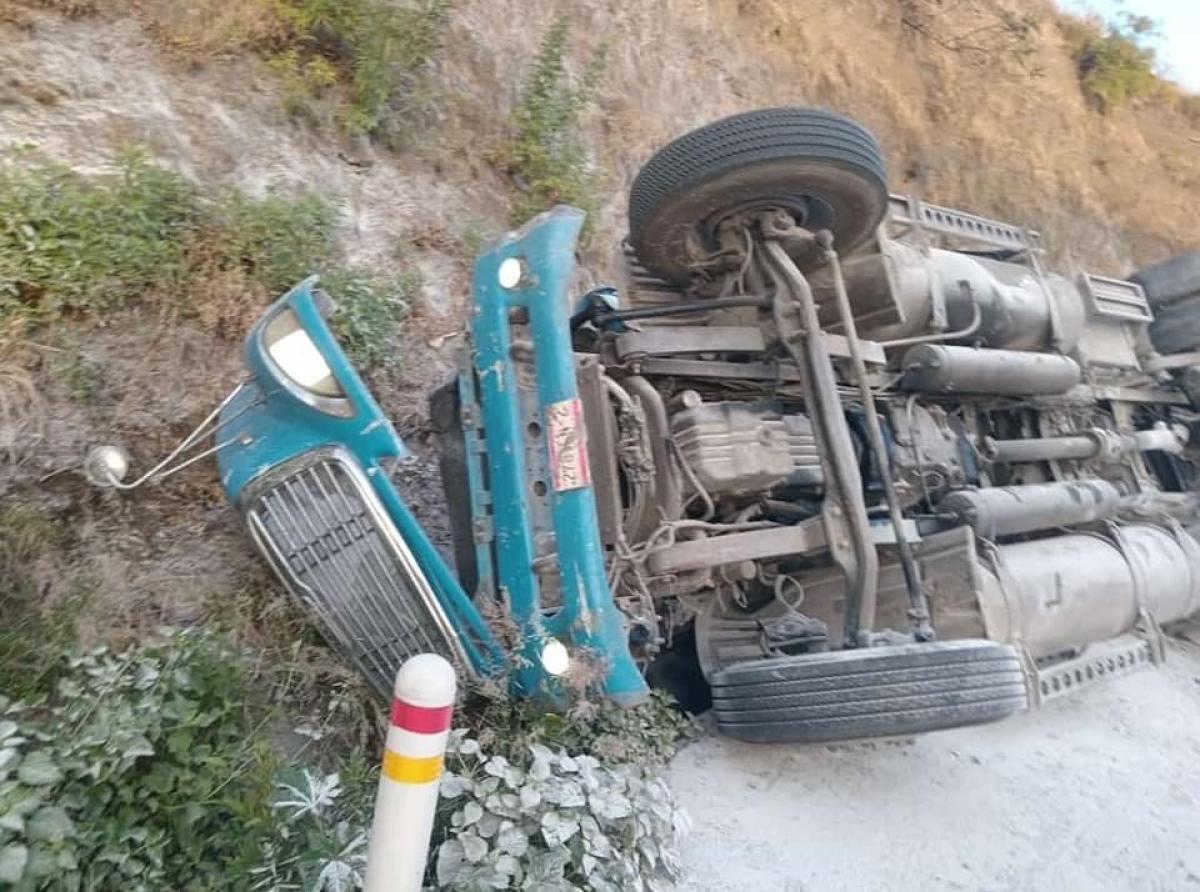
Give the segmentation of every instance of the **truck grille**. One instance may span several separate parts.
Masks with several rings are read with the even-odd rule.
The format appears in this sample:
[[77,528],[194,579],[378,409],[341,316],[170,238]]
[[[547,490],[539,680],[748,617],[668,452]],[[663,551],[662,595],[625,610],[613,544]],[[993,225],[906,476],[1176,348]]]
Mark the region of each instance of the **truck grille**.
[[436,652],[463,665],[453,630],[406,543],[397,534],[380,501],[353,458],[329,449],[303,455],[273,469],[254,489],[246,503],[246,517],[257,545],[294,595],[310,609],[330,642],[361,670],[375,688],[390,695],[396,671],[405,659],[419,653]]

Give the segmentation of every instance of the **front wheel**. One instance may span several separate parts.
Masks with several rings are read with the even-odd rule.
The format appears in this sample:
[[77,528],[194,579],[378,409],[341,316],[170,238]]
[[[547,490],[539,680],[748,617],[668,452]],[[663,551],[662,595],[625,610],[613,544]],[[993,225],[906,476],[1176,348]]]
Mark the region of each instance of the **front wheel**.
[[712,676],[713,709],[722,733],[749,742],[794,743],[905,735],[997,721],[1029,706],[1021,661],[1014,646],[985,640],[957,640],[922,644],[907,644],[755,661],[723,669]]
[[882,150],[874,136],[857,122],[825,110],[802,108],[774,108],[736,114],[687,133],[658,151],[642,168],[631,187],[629,206],[630,241],[640,262],[659,277],[676,284],[689,284],[691,265],[717,249],[717,233],[722,222],[735,215],[771,209],[785,210],[806,229],[831,229],[838,249],[845,254],[867,241],[887,211],[888,194]]

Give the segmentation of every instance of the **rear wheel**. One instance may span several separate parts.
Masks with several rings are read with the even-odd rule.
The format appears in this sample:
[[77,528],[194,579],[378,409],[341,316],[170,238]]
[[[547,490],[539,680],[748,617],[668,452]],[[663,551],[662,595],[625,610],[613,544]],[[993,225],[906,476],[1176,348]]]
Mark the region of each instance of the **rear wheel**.
[[1200,295],[1200,250],[1192,250],[1174,256],[1162,262],[1139,270],[1130,277],[1132,281],[1139,283],[1143,288],[1150,304],[1155,307],[1162,307],[1194,295]]
[[1015,647],[985,640],[959,640],[924,644],[907,644],[758,661],[723,669],[712,677],[713,709],[722,733],[750,742],[812,742],[912,734],[1000,720],[1028,706],[1022,666]]
[[874,136],[858,123],[828,111],[799,108],[757,110],[728,117],[682,136],[659,151],[641,170],[630,189],[630,241],[642,265],[668,281],[687,284],[691,265],[716,249],[717,226],[733,214],[779,208],[790,212],[800,224],[812,230],[830,229],[841,252],[852,251],[871,236],[887,209],[888,195],[882,151]]
[[1155,311],[1155,317],[1149,328],[1150,339],[1156,350],[1163,354],[1172,354],[1196,349],[1200,344],[1200,294],[1166,306],[1160,306]]

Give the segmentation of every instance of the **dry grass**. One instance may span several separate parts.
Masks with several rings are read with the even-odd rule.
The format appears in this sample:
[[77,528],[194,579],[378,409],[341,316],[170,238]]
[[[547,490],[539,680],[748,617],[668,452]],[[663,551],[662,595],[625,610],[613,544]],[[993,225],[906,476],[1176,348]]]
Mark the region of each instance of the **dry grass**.
[[0,349],[0,462],[15,464],[21,461],[30,445],[38,440],[42,433],[44,402],[31,374],[23,365],[4,360],[4,353]]
[[135,0],[131,4],[147,29],[164,46],[194,63],[206,62],[243,50],[275,49],[283,45],[292,37],[292,28],[280,13],[280,5],[269,0],[247,0],[236,2],[225,0],[198,0],[183,4],[166,0]]
[[1059,261],[1123,274],[1133,265],[1178,249],[1194,238],[1192,207],[1200,197],[1197,119],[1166,104],[1100,117],[1086,106],[1056,23],[1059,14],[1049,0],[959,0],[936,5],[937,16],[912,17],[933,7],[922,0],[834,0],[798,5],[790,1],[668,0],[653,4],[624,4],[609,0],[468,0],[455,20],[445,75],[463,88],[446,120],[446,155],[504,139],[504,124],[541,31],[531,25],[565,12],[574,23],[580,63],[601,34],[609,49],[598,107],[587,122],[586,137],[606,186],[596,244],[611,244],[623,227],[625,188],[652,150],[684,130],[732,112],[771,104],[816,104],[854,115],[876,131],[889,155],[892,188],[1044,229]]

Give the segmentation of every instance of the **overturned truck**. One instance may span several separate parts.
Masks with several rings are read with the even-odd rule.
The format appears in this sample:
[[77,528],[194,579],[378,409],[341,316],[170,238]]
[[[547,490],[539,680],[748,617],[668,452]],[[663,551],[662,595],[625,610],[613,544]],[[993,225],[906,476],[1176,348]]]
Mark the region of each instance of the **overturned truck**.
[[[1192,435],[1200,380],[1200,263],[1188,255],[1129,282],[1085,273],[1070,279],[1046,268],[1037,232],[889,193],[878,142],[859,124],[827,111],[788,107],[735,115],[685,135],[656,153],[633,182],[619,284],[568,301],[580,213],[559,207],[487,247],[476,263],[473,312],[456,379],[431,399],[454,535],[456,572],[431,543],[391,479],[406,450],[326,325],[330,299],[307,281],[275,303],[247,338],[250,378],[221,409],[218,456],[223,485],[265,557],[342,651],[381,689],[408,654],[436,649],[473,674],[509,667],[522,693],[553,698],[577,666],[620,703],[638,703],[650,682],[671,688],[690,709],[711,704],[722,732],[749,741],[810,741],[911,733],[995,720],[1164,658],[1163,625],[1200,611],[1200,524]],[[500,637],[490,616],[507,614],[519,634]]]

